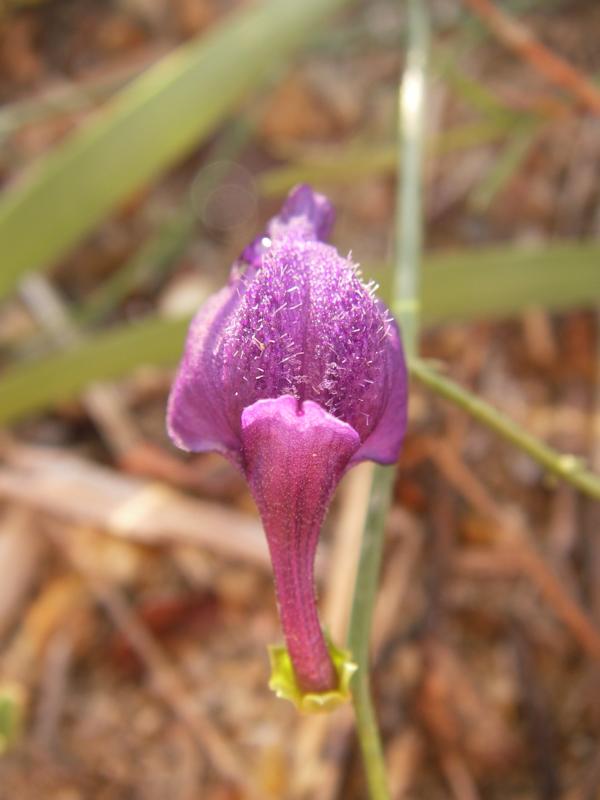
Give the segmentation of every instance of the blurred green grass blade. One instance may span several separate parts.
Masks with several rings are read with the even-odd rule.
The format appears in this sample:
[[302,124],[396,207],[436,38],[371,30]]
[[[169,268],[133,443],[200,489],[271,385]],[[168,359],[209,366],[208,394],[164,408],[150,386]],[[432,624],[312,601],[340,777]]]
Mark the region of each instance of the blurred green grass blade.
[[20,130],[23,126],[33,123],[37,123],[63,115],[90,109],[96,104],[105,100],[149,65],[148,56],[144,55],[143,60],[128,63],[122,67],[102,72],[92,79],[82,83],[70,82],[42,91],[40,95],[25,98],[0,107],[0,145],[3,145],[6,139]]
[[115,207],[207,136],[244,95],[270,73],[275,66],[317,28],[326,15],[350,0],[270,0],[233,14],[205,36],[175,50],[126,87],[87,124],[37,163],[33,170],[0,199],[0,239],[2,250],[2,267],[0,271],[0,298],[8,293],[24,272],[50,266]]
[[194,230],[195,220],[191,213],[176,216],[164,222],[154,234],[145,242],[137,253],[87,298],[85,303],[75,310],[73,315],[76,322],[84,326],[96,323],[116,308],[129,293],[149,282],[157,280],[172,267],[187,245]]
[[517,173],[529,154],[539,135],[540,124],[526,123],[519,131],[518,126],[512,137],[498,157],[492,168],[487,175],[471,194],[469,204],[472,209],[479,213],[486,212],[499,194],[503,191]]
[[379,174],[392,173],[396,166],[396,148],[394,144],[384,145],[376,147],[351,145],[341,150],[337,147],[335,152],[330,152],[311,159],[303,159],[292,164],[267,170],[260,175],[258,182],[261,193],[266,196],[284,195],[294,184],[306,182],[320,186],[332,184],[350,184],[364,177]]
[[190,182],[184,199],[173,214],[163,222],[130,260],[124,264],[96,289],[75,312],[76,321],[83,326],[97,322],[114,309],[132,291],[152,282],[158,281],[172,267],[185,250],[191,240],[198,221],[198,215],[191,201],[192,186],[194,190],[196,205],[205,200],[227,175],[231,168],[234,159],[249,140],[256,127],[255,112],[232,122],[208,152],[206,162],[212,165],[208,171],[202,165]]
[[[394,173],[397,167],[397,145],[384,143],[376,146],[352,144],[342,148],[338,147],[327,152],[298,160],[293,163],[264,171],[257,180],[262,194],[266,196],[284,195],[296,183],[306,182],[320,186],[340,184],[349,184],[368,176]],[[438,155],[494,142],[504,138],[514,130],[514,119],[498,117],[492,120],[458,125],[441,133],[430,142],[428,150]]]
[[591,306],[600,302],[600,243],[564,242],[530,250],[505,247],[474,249],[468,251],[442,252],[426,256],[422,279],[422,306],[423,320],[428,325],[451,321],[509,316],[533,305],[556,311],[579,306]]
[[[600,298],[598,271],[600,263],[600,244],[562,244],[530,252],[506,248],[430,255],[425,258],[422,273],[422,320],[425,325],[480,318],[508,316],[535,304],[553,310],[597,305]],[[10,367],[0,377],[0,423],[6,423],[75,395],[91,381],[122,377],[141,365],[174,365],[181,353],[188,320],[153,319],[135,324],[118,326],[87,341],[75,349]],[[366,267],[364,271],[368,275],[374,271]]]
[[440,76],[463,102],[472,108],[487,116],[508,116],[514,118],[518,117],[505,103],[501,97],[489,89],[486,85],[470,76],[459,66],[463,48],[461,44],[456,44],[442,49],[433,57],[432,62],[433,71]]
[[168,320],[154,318],[147,321],[117,326],[109,331],[87,340],[77,347],[30,362],[20,364],[6,371],[0,379],[0,423],[21,417],[65,399],[76,396],[79,391],[93,381],[107,380],[128,374],[138,365],[167,365],[175,362],[182,351],[183,341],[189,320],[184,319]]

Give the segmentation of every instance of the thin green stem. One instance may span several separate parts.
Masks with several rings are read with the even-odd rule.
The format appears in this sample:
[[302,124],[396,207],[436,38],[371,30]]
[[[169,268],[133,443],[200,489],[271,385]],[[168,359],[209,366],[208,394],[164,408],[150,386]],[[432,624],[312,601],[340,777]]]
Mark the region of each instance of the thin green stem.
[[422,209],[422,182],[423,156],[425,145],[425,99],[429,32],[426,5],[419,0],[408,0],[409,47],[405,69],[399,96],[399,121],[401,135],[399,139],[399,161],[402,176],[397,189],[396,256],[393,295],[393,306],[397,313],[402,333],[405,350],[408,356],[413,356],[417,350],[420,309],[420,270],[423,232]]
[[411,375],[437,394],[458,406],[471,416],[484,424],[496,433],[527,454],[551,473],[592,497],[600,500],[600,477],[587,469],[582,461],[572,454],[561,454],[538,439],[493,407],[437,372],[420,359],[412,358],[409,363]]
[[[408,0],[408,52],[399,98],[399,147],[398,158],[402,178],[398,182],[396,235],[397,247],[392,304],[398,310],[407,355],[412,356],[416,353],[419,318],[419,272],[422,241],[421,186],[424,142],[424,125],[426,70],[428,43],[428,18],[425,4],[418,0]],[[390,795],[386,780],[384,755],[371,695],[369,675],[369,641],[384,541],[384,526],[392,495],[394,474],[392,470],[375,467],[362,544],[350,622],[349,645],[358,669],[352,685],[353,698],[359,738],[371,800],[389,800]]]
[[364,763],[369,791],[370,800],[389,800],[383,751],[376,717],[371,696],[369,673],[369,647],[371,622],[379,576],[383,547],[385,521],[390,502],[394,479],[394,471],[378,466],[374,470],[367,514],[363,535],[359,565],[354,593],[348,645],[358,669],[352,681],[352,697],[356,717],[357,731]]

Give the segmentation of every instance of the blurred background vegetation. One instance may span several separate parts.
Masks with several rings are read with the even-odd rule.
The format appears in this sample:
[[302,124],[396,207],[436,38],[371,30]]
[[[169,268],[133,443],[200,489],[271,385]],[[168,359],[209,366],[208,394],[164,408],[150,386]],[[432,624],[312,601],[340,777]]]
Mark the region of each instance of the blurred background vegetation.
[[[164,432],[164,403],[189,318],[202,301],[226,280],[229,266],[294,184],[307,181],[330,196],[339,210],[334,242],[387,290],[393,251],[395,188],[398,177],[397,101],[406,43],[406,4],[392,0],[268,0],[5,0],[0,11],[0,424],[0,798],[8,798],[360,798],[366,796],[350,722],[343,712],[327,721],[300,720],[268,694],[264,644],[278,637],[265,551],[253,506],[237,474],[213,455],[183,458],[170,448]],[[598,505],[547,479],[540,467],[456,410],[415,389],[411,403],[411,428],[396,484],[374,638],[376,693],[394,798],[550,798],[593,800],[600,796],[600,550]],[[600,468],[599,414],[600,194],[600,6],[593,0],[432,0],[424,200],[426,248],[421,280],[422,354],[550,445]],[[365,514],[365,475],[359,469],[342,490],[328,527],[322,554],[324,617],[343,630],[351,591],[345,558],[357,548],[350,531]]]

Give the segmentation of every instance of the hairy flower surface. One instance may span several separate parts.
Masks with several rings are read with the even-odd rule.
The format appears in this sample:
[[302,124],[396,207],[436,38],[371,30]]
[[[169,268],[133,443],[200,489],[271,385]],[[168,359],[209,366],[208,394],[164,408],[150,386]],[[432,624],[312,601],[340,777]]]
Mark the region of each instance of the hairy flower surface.
[[355,265],[324,241],[332,228],[335,213],[328,199],[301,185],[291,192],[279,215],[270,221],[265,234],[250,244],[234,266],[228,286],[211,297],[193,319],[169,401],[167,430],[177,446],[190,451],[219,450],[244,472],[260,512],[270,549],[282,626],[298,686],[305,694],[334,691],[339,679],[318,621],[313,582],[314,559],[321,525],[335,487],[346,469],[367,458],[387,465],[397,460],[406,424],[406,372],[398,328],[384,305],[374,297],[373,287],[363,283]]

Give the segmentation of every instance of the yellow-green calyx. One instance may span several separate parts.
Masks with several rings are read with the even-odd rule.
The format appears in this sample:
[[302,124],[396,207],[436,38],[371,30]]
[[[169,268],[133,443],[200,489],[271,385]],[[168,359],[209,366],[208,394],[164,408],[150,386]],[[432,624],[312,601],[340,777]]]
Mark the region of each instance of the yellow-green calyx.
[[24,717],[26,701],[24,689],[18,684],[11,682],[2,682],[0,685],[0,757],[17,740],[21,731]]
[[351,660],[351,655],[348,651],[338,648],[328,641],[328,648],[338,679],[338,688],[320,693],[314,692],[305,693],[298,685],[290,657],[285,645],[269,645],[269,655],[271,666],[271,676],[268,687],[279,697],[291,701],[298,710],[307,713],[317,713],[328,712],[347,702],[350,698],[350,681],[352,676],[357,669],[357,665]]

